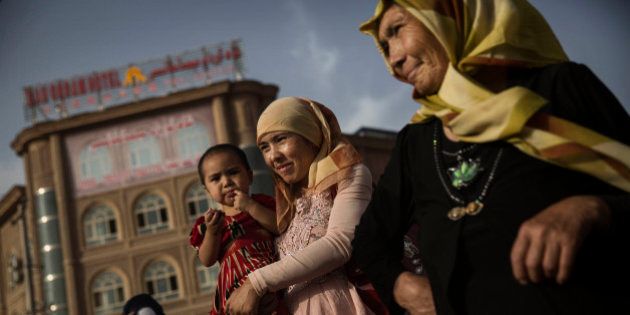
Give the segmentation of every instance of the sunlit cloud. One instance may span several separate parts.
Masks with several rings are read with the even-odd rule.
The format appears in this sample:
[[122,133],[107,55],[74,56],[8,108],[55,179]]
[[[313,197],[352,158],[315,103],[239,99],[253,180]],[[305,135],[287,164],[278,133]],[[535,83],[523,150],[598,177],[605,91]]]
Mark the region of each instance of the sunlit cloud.
[[296,36],[290,51],[291,56],[296,59],[300,72],[304,74],[302,79],[323,93],[331,90],[335,73],[340,57],[340,50],[333,46],[325,42],[316,30],[315,25],[309,17],[302,2],[296,1],[287,3],[295,24],[294,31],[302,35]]
[[306,31],[306,34],[297,41],[295,46],[291,51],[291,55],[300,61],[304,71],[308,75],[305,79],[311,79],[315,82],[323,87],[328,88],[336,67],[339,59],[339,51],[331,47],[325,47],[315,31]]

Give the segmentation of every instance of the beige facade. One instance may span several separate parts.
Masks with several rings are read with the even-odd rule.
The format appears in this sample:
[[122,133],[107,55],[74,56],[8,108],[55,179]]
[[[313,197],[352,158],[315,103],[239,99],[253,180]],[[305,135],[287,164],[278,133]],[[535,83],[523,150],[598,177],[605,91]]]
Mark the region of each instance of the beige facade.
[[[207,314],[213,294],[211,270],[199,266],[187,240],[193,218],[201,211],[205,198],[199,189],[195,166],[182,157],[190,146],[199,149],[200,144],[233,143],[242,146],[253,160],[258,190],[270,191],[269,172],[255,152],[255,122],[265,106],[276,98],[278,87],[253,81],[225,82],[72,117],[57,121],[37,124],[20,132],[12,144],[13,149],[24,159],[26,187],[15,187],[4,196],[0,204],[1,291],[0,314],[102,314],[119,313],[125,300],[138,293],[149,292],[159,299],[168,314]],[[382,173],[394,142],[393,133],[364,129],[348,137],[362,154],[375,179]],[[212,118],[205,124],[206,142],[198,142],[193,126],[204,117],[181,118],[177,113],[198,110]],[[22,263],[16,268],[22,271],[21,281],[9,281],[10,276],[16,277],[8,267],[13,255]],[[121,160],[120,154],[106,154],[107,150],[125,153],[126,158]],[[161,158],[152,161],[151,149]],[[156,162],[162,167],[144,167]],[[184,138],[177,138],[185,128]],[[145,129],[132,129],[143,124]],[[27,244],[32,249],[26,256]],[[116,165],[131,165],[129,169]],[[124,145],[127,151],[118,151]]]

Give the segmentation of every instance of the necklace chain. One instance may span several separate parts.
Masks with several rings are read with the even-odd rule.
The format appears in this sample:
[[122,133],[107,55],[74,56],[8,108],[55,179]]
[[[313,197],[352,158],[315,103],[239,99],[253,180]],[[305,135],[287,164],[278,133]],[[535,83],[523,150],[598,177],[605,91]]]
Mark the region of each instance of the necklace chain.
[[[482,202],[495,176],[495,173],[503,152],[503,148],[500,148],[494,161],[487,180],[482,189],[478,197],[473,201],[467,204],[464,200],[451,191],[446,182],[442,173],[442,169],[438,152],[438,133],[439,129],[437,123],[434,128],[433,143],[433,152],[436,169],[439,178],[442,185],[450,199],[459,205],[449,210],[448,217],[452,220],[458,220],[465,215],[475,215],[479,213],[483,207],[483,203]],[[466,149],[471,150],[470,148],[477,145],[472,146],[459,151],[462,151]]]
[[442,154],[446,155],[444,156],[454,157],[458,157],[458,159],[465,153],[469,152],[475,149],[478,145],[476,143],[469,146],[459,150],[455,152],[451,152],[444,150],[442,150]]

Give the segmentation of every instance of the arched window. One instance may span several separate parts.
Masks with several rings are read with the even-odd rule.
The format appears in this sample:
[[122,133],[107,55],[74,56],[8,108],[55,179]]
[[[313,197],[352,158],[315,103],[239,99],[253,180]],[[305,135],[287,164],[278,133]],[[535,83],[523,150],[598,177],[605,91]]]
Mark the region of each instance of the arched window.
[[162,157],[160,151],[160,147],[156,138],[147,136],[128,142],[129,152],[130,165],[132,169],[140,168],[152,165],[157,164],[162,161]]
[[186,192],[185,199],[188,216],[191,221],[201,215],[209,208],[219,209],[219,205],[215,201],[209,197],[201,184],[197,182],[189,186],[188,190]]
[[83,179],[93,179],[100,182],[106,175],[112,174],[112,164],[109,151],[107,147],[100,147],[92,149],[89,145],[82,150],[80,157],[80,163],[81,167],[80,176]]
[[159,301],[163,301],[175,299],[179,297],[178,283],[175,268],[165,261],[155,261],[147,267],[144,273],[144,280],[145,288],[149,294]]
[[209,133],[205,127],[197,123],[196,123],[188,127],[177,130],[178,154],[180,159],[192,159],[201,155],[209,146]]
[[91,207],[85,214],[83,218],[83,230],[85,233],[85,246],[91,246],[98,245],[107,243],[117,239],[116,217],[113,210],[107,206],[102,204]]
[[216,289],[219,266],[220,266],[218,262],[213,265],[209,267],[202,265],[198,259],[195,259],[195,267],[197,275],[199,286],[199,290],[202,292],[211,292]]
[[134,211],[137,221],[137,234],[145,234],[154,233],[159,231],[168,229],[168,213],[164,199],[155,194],[148,194],[141,197],[134,206]]
[[107,271],[99,274],[94,280],[91,287],[91,293],[93,301],[94,311],[94,315],[118,314],[122,312],[122,308],[126,299],[124,295],[124,287],[122,279],[114,272]]

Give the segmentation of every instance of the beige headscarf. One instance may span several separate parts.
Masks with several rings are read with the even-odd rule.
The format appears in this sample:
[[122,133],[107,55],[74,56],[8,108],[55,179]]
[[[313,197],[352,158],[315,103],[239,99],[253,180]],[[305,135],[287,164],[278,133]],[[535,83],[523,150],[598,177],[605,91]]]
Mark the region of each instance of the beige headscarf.
[[[557,39],[540,13],[524,0],[381,0],[378,4],[374,16],[360,27],[362,32],[372,35],[382,55],[383,51],[378,42],[378,27],[383,13],[392,3],[396,3],[416,17],[438,40],[447,52],[450,62],[442,84],[437,94],[415,99],[423,105],[412,118],[412,122],[421,122],[436,116],[459,138],[468,142],[488,142],[502,139],[509,142],[525,153],[547,162],[571,169],[587,173],[626,191],[630,191],[630,147],[576,124],[538,111],[548,103],[546,99],[523,87],[513,87],[495,94],[468,76],[481,66],[492,65],[538,67],[568,60]],[[389,72],[394,73],[385,59]]]
[[[262,136],[270,132],[285,131],[298,134],[317,146],[319,150],[309,169],[307,190],[321,192],[336,184],[347,176],[352,166],[362,161],[360,156],[353,146],[343,138],[338,122],[333,112],[325,106],[310,99],[293,97],[285,97],[272,102],[260,116],[257,126],[257,142],[259,142]],[[279,230],[284,232],[294,215],[295,209],[293,203],[295,193],[290,185],[284,182],[278,175],[274,174],[276,189],[277,217]]]

